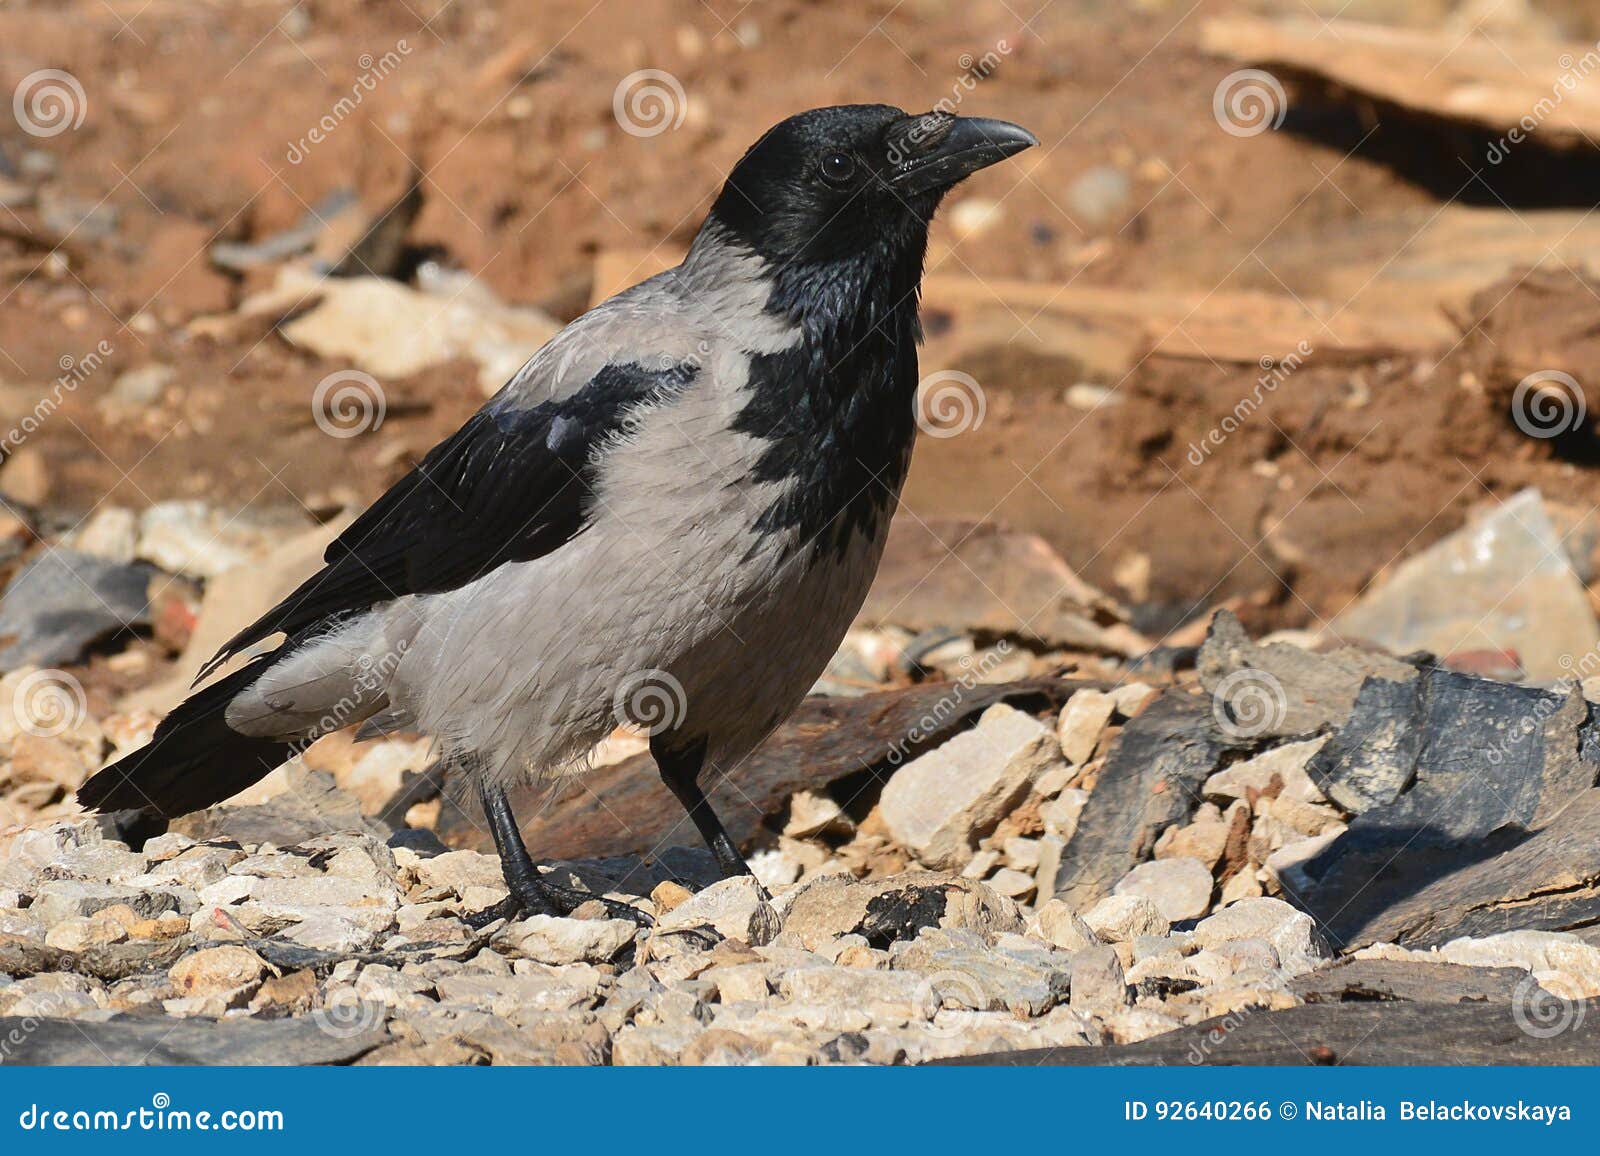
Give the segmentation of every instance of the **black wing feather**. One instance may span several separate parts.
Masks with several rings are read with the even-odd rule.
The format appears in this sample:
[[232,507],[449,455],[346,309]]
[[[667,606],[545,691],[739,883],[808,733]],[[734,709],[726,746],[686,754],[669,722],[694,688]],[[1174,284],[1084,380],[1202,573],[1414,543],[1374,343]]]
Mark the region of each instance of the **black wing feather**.
[[458,588],[506,563],[536,559],[560,547],[582,531],[589,517],[595,447],[621,429],[629,414],[641,403],[679,391],[693,381],[696,367],[686,363],[653,370],[632,363],[607,365],[576,393],[522,411],[494,402],[478,412],[381,497],[326,549],[325,567],[249,627],[229,640],[196,678],[201,680],[232,656],[280,631],[292,635],[314,625],[339,619],[404,595],[436,593]]

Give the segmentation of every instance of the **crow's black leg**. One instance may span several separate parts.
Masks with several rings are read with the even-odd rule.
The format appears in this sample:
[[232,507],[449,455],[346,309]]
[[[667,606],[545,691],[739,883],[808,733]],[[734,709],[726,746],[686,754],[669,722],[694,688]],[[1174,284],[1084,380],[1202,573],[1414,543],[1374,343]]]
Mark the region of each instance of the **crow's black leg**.
[[652,737],[651,749],[663,781],[682,805],[716,859],[724,878],[754,874],[718,818],[698,783],[704,760],[706,742],[703,738],[689,746],[672,749],[658,736]]
[[509,894],[507,899],[469,919],[469,924],[481,927],[501,918],[540,914],[565,916],[584,903],[598,899],[612,916],[648,925],[651,921],[645,913],[630,905],[554,885],[546,881],[536,867],[523,840],[504,788],[488,784],[480,773],[479,778],[480,799],[493,836]]

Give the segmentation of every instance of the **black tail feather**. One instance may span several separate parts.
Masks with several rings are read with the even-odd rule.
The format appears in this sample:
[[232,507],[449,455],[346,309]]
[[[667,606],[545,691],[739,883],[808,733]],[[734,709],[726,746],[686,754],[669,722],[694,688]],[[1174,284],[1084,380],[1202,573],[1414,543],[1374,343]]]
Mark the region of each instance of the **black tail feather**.
[[139,810],[171,818],[214,805],[258,781],[299,751],[301,743],[242,735],[227,725],[225,714],[228,703],[258,677],[279,655],[264,655],[184,701],[157,728],[150,743],[97,773],[81,786],[76,796],[83,806],[103,812]]

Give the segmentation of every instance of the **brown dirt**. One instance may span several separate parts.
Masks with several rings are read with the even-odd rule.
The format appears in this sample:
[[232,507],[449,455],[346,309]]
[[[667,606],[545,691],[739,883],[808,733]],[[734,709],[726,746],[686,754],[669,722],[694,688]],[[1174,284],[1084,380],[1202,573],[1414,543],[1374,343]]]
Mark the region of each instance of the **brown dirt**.
[[[324,437],[311,422],[310,389],[337,366],[295,350],[265,326],[218,339],[183,336],[193,317],[227,311],[264,280],[219,273],[204,255],[212,239],[256,240],[296,223],[311,203],[348,184],[371,209],[392,201],[414,163],[428,175],[408,242],[478,274],[502,297],[570,316],[586,298],[596,253],[683,244],[739,151],[765,127],[801,107],[863,99],[923,108],[956,89],[964,59],[1009,44],[1000,66],[962,106],[1028,124],[1048,146],[973,183],[961,196],[1000,201],[1004,217],[992,231],[961,241],[941,226],[931,264],[944,272],[1128,288],[1285,289],[1257,250],[1289,251],[1373,216],[1431,210],[1432,196],[1385,165],[1300,133],[1238,138],[1218,131],[1209,106],[1225,65],[1195,47],[1202,18],[1262,7],[1214,0],[1188,4],[1047,4],[1027,23],[1001,0],[876,3],[528,0],[267,4],[76,1],[0,12],[0,78],[7,92],[34,69],[65,68],[84,84],[89,111],[82,128],[40,141],[0,121],[0,152],[13,166],[31,148],[54,160],[53,192],[116,210],[116,228],[103,238],[81,227],[61,247],[66,266],[45,260],[53,235],[33,209],[0,210],[0,373],[8,402],[31,396],[104,338],[115,352],[29,443],[48,465],[50,507],[70,521],[103,500],[130,505],[182,495],[232,504],[302,502],[319,511],[373,496],[482,400],[466,364],[386,384],[390,417],[377,432],[349,441]],[[906,500],[918,514],[990,514],[1045,533],[1088,578],[1145,603],[1154,626],[1229,597],[1256,594],[1254,627],[1303,624],[1336,611],[1385,564],[1458,526],[1468,505],[1528,485],[1587,508],[1588,477],[1550,445],[1530,443],[1505,421],[1503,399],[1515,365],[1473,339],[1431,361],[1332,364],[1313,358],[1267,395],[1259,414],[1196,464],[1190,452],[1255,386],[1260,368],[1154,356],[1111,380],[1118,403],[1087,413],[1064,400],[1080,368],[1024,351],[976,356],[967,367],[990,395],[986,424],[960,437],[923,443]],[[619,78],[641,67],[671,71],[690,97],[683,127],[646,139],[621,132],[610,107]],[[380,56],[405,41],[403,61],[298,165],[286,154],[356,81],[364,54]],[[1075,178],[1109,164],[1133,181],[1125,207],[1098,225],[1062,208]],[[100,405],[117,372],[158,360],[179,371],[161,404],[133,415]],[[1139,554],[1150,558],[1148,590],[1129,577]]]

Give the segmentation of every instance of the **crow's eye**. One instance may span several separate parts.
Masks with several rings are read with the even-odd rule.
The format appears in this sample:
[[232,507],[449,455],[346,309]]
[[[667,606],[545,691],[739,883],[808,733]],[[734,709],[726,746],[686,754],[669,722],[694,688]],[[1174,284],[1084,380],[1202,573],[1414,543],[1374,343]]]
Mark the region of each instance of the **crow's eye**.
[[820,167],[823,178],[831,184],[840,185],[848,183],[854,175],[856,168],[855,158],[847,152],[830,152],[823,155],[820,162]]

